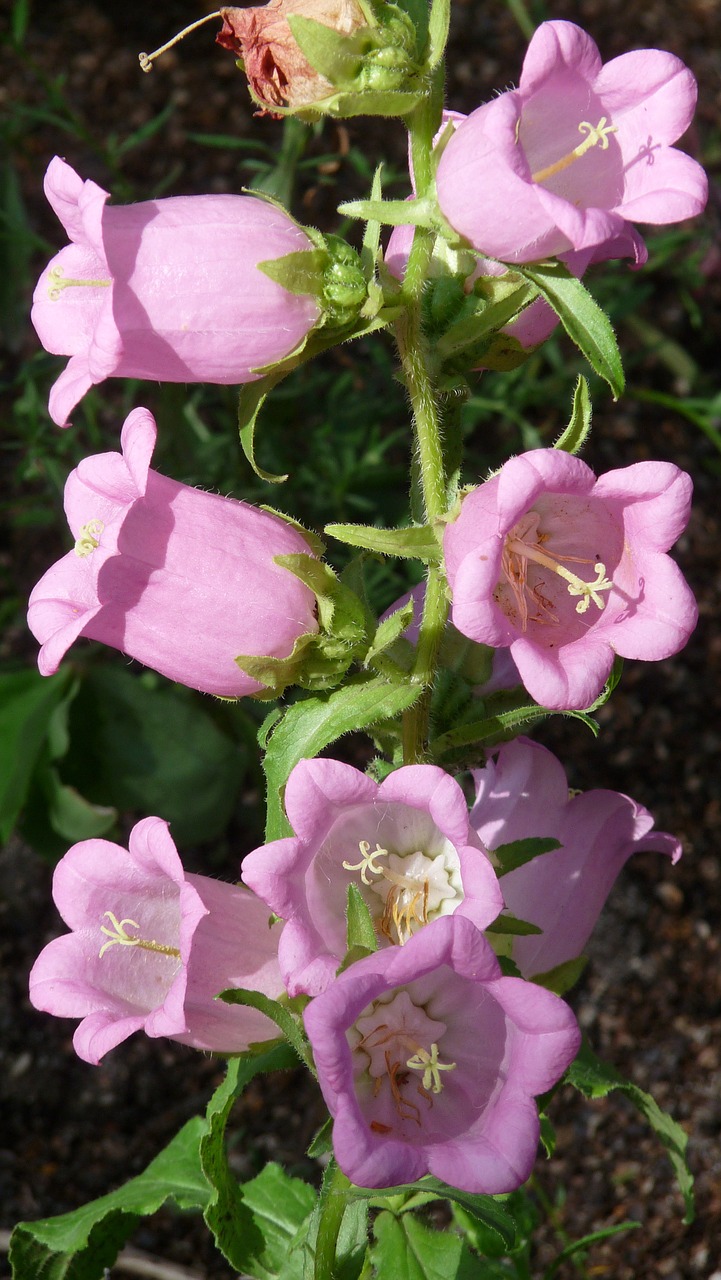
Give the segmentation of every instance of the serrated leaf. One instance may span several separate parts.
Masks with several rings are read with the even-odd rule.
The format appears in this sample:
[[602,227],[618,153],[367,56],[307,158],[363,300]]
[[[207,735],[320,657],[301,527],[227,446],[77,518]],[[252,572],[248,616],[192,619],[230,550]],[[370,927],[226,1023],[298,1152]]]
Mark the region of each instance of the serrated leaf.
[[34,670],[1,673],[0,678],[0,843],[4,843],[10,835],[26,800],[33,773],[52,725],[53,716],[61,701],[69,695],[75,678],[70,667],[63,667],[54,676],[44,677]]
[[608,317],[582,283],[574,277],[562,263],[554,262],[528,266],[514,265],[513,269],[533,282],[558,315],[564,327],[596,373],[608,383],[616,400],[624,391],[625,381],[618,343]]
[[[254,1226],[259,1229],[264,1241],[262,1253],[245,1264],[250,1274],[264,1280],[273,1280],[282,1273],[290,1279],[286,1268],[291,1245],[299,1230],[312,1212],[317,1199],[314,1189],[300,1178],[289,1176],[279,1164],[270,1161],[256,1178],[242,1185],[243,1204],[251,1210]],[[298,1268],[297,1274],[300,1280],[301,1272]]]
[[574,392],[573,404],[571,417],[567,426],[561,435],[554,443],[553,447],[567,452],[571,454],[577,454],[590,434],[592,415],[592,408],[588,384],[583,376],[579,375]]
[[201,1168],[199,1149],[206,1127],[205,1119],[196,1116],[186,1124],[171,1142],[150,1164],[144,1172],[115,1191],[70,1213],[32,1223],[19,1223],[11,1237],[10,1258],[14,1280],[98,1280],[104,1268],[112,1266],[120,1249],[136,1226],[140,1217],[156,1212],[167,1200],[173,1200],[181,1209],[204,1208],[209,1201],[211,1190]]
[[262,1232],[254,1220],[251,1206],[244,1203],[243,1190],[230,1170],[225,1145],[225,1130],[229,1114],[236,1099],[248,1083],[259,1073],[297,1066],[297,1058],[287,1045],[283,1044],[257,1054],[243,1054],[229,1062],[226,1076],[207,1106],[205,1131],[200,1141],[199,1152],[202,1171],[212,1191],[204,1212],[205,1221],[214,1236],[218,1248],[236,1270],[267,1280],[269,1275],[263,1264],[266,1246]]
[[302,758],[313,758],[323,749],[347,732],[365,729],[382,721],[396,718],[420,697],[421,687],[404,683],[394,684],[383,677],[353,677],[342,687],[327,694],[306,699],[289,707],[281,720],[274,723],[266,737],[267,747],[263,765],[267,782],[268,798],[266,837],[268,841],[288,835],[291,830],[282,809],[282,792],[291,770]]
[[693,1221],[695,1213],[693,1177],[686,1158],[688,1136],[682,1127],[660,1108],[652,1096],[633,1083],[624,1079],[612,1066],[601,1061],[584,1038],[580,1051],[566,1073],[564,1081],[571,1084],[587,1098],[604,1098],[612,1091],[617,1089],[624,1093],[648,1122],[667,1150],[686,1208],[684,1222],[689,1223]]
[[513,1219],[502,1204],[489,1195],[478,1195],[455,1188],[432,1176],[426,1176],[411,1184],[402,1184],[395,1187],[376,1189],[351,1186],[348,1193],[351,1198],[367,1198],[380,1205],[388,1197],[395,1197],[401,1193],[424,1194],[436,1199],[447,1200],[460,1205],[485,1225],[487,1229],[494,1232],[507,1250],[512,1250],[516,1242],[516,1227]]
[[426,562],[438,562],[441,557],[441,548],[430,526],[410,526],[398,529],[387,529],[351,524],[330,524],[325,526],[325,533],[344,543],[380,554],[404,558],[420,559]]
[[473,1260],[468,1247],[456,1233],[433,1230],[409,1213],[398,1217],[387,1211],[381,1211],[374,1223],[374,1242],[371,1247],[370,1255],[377,1277],[391,1277],[395,1280],[471,1280],[477,1273],[477,1264]]
[[493,851],[493,858],[497,865],[495,870],[500,877],[538,857],[561,847],[560,842],[554,838],[530,837],[499,845]]

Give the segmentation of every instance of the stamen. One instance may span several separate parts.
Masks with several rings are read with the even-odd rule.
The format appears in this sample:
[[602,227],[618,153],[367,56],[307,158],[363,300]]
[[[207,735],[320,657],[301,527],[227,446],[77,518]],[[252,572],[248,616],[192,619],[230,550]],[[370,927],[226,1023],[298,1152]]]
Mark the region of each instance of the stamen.
[[215,11],[196,21],[185,28],[151,54],[143,52],[137,54],[142,71],[148,73],[153,70],[152,62],[169,49],[179,42],[188,34],[213,19],[221,17],[221,11]]
[[[606,603],[599,593],[613,589],[613,582],[605,576],[606,572],[605,565],[600,561],[593,564],[596,577],[593,582],[586,582],[561,564],[559,558],[541,550],[539,546],[530,544],[518,538],[508,537],[503,550],[509,557],[503,567],[510,585],[521,592],[527,587],[525,562],[529,560],[551,570],[567,582],[568,595],[581,597],[575,611],[580,615],[586,612],[591,601],[602,611]],[[524,601],[522,609],[522,621],[524,631],[527,623],[527,609]],[[510,559],[511,555],[520,558],[520,565],[515,565]],[[563,557],[567,559],[580,559],[577,557]]]
[[70,287],[81,287],[85,286],[98,287],[108,287],[112,284],[112,280],[98,279],[85,279],[67,278],[63,276],[62,267],[54,267],[49,270],[49,279],[53,282],[48,291],[49,298],[53,301],[57,300],[64,289]]
[[349,871],[361,870],[361,881],[367,885],[371,883],[367,876],[368,871],[375,875],[384,875],[383,869],[375,866],[375,859],[388,856],[388,851],[376,844],[376,849],[370,853],[370,846],[368,841],[363,840],[358,843],[361,856],[361,861],[355,865],[343,860],[342,867]]
[[607,123],[607,118],[603,115],[596,126],[587,121],[581,121],[578,126],[579,133],[588,134],[581,143],[569,153],[554,163],[532,174],[532,182],[541,183],[547,179],[564,170],[594,147],[598,146],[603,152],[609,148],[609,135],[618,131],[618,127]]
[[406,1062],[406,1066],[410,1069],[423,1071],[422,1087],[424,1091],[432,1090],[432,1094],[438,1094],[442,1091],[443,1085],[439,1072],[456,1070],[457,1063],[441,1063],[438,1058],[438,1047],[437,1043],[432,1043],[430,1053],[419,1047],[417,1053]]
[[119,921],[114,913],[110,911],[103,912],[103,918],[109,918],[112,928],[101,925],[99,930],[110,939],[102,945],[98,958],[101,958],[109,948],[116,944],[127,946],[137,947],[180,959],[180,951],[176,948],[155,941],[130,936],[127,932],[126,926],[140,928],[139,923],[127,917]]
[[81,558],[88,557],[99,544],[99,539],[105,527],[103,522],[98,519],[92,519],[88,523],[81,527],[79,538],[75,542],[74,550],[76,555]]

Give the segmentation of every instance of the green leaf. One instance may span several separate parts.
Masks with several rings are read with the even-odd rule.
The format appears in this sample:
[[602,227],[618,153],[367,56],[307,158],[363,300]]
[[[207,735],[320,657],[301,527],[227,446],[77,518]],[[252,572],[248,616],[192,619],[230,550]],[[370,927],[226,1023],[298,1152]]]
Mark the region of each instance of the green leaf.
[[377,1276],[394,1280],[469,1280],[478,1275],[477,1267],[467,1246],[458,1234],[431,1229],[409,1212],[398,1217],[387,1211],[381,1211],[374,1223],[374,1242],[369,1253]]
[[486,926],[486,931],[494,934],[520,936],[539,935],[544,931],[530,922],[519,919],[509,913],[503,913],[490,924]]
[[584,1037],[580,1051],[564,1077],[565,1082],[570,1083],[587,1098],[603,1098],[616,1088],[626,1095],[648,1122],[665,1147],[674,1170],[679,1188],[683,1197],[686,1211],[683,1222],[689,1223],[693,1221],[695,1214],[693,1178],[686,1156],[688,1136],[681,1126],[659,1107],[651,1095],[631,1082],[627,1081],[610,1065],[604,1063],[597,1057]]
[[365,655],[363,664],[366,669],[372,665],[377,665],[378,669],[382,669],[382,663],[378,661],[382,656],[401,636],[408,626],[412,623],[414,615],[414,602],[410,600],[404,605],[395,611],[379,624],[370,647]]
[[514,319],[524,306],[534,298],[535,292],[527,282],[514,278],[510,281],[493,278],[494,292],[490,294],[490,301],[476,300],[472,314],[463,316],[450,326],[435,345],[434,352],[444,361],[451,359],[470,348],[478,348],[478,359],[482,358],[485,342],[500,329]]
[[254,382],[248,383],[241,387],[238,400],[238,423],[240,443],[246,457],[257,477],[269,483],[278,484],[285,482],[288,478],[288,473],[279,475],[266,471],[257,463],[255,455],[255,433],[258,417],[269,393],[285,377],[285,371],[277,374],[269,374]]
[[607,381],[616,400],[623,393],[625,382],[620,353],[614,332],[609,319],[582,283],[574,277],[562,263],[555,262],[529,266],[514,265],[513,269],[533,282],[558,315],[566,330],[597,374]]
[[69,695],[75,677],[70,667],[66,665],[54,676],[43,677],[34,669],[0,674],[0,843],[4,843],[10,835],[26,800],[33,773],[50,730],[53,715],[60,702]]
[[430,228],[435,227],[435,210],[430,201],[425,198],[409,200],[363,200],[344,202],[338,206],[338,212],[343,216],[366,221],[372,220],[387,226],[404,226],[409,225]]
[[[373,279],[380,254],[380,239],[381,225],[371,218],[367,223],[362,240],[361,260],[366,277],[369,281]],[[371,188],[371,201],[382,201],[382,178],[383,164],[379,163],[375,170]]]
[[296,703],[287,710],[280,721],[276,720],[266,734],[267,747],[263,767],[266,775],[268,792],[268,809],[266,841],[289,835],[290,829],[282,809],[282,792],[290,772],[301,759],[315,757],[321,750],[351,730],[362,730],[386,720],[394,719],[411,706],[420,695],[421,688],[406,683],[393,684],[381,676],[352,677],[343,687],[328,694],[312,697]]
[[325,533],[344,543],[380,554],[406,558],[420,559],[426,562],[439,562],[441,555],[441,548],[435,535],[429,526],[410,526],[398,529],[387,529],[351,524],[330,524],[325,526]]
[[347,948],[349,952],[357,948],[369,953],[375,952],[379,946],[372,917],[367,904],[358,886],[351,882],[348,886],[346,919],[347,923]]
[[229,1061],[226,1077],[210,1100],[206,1113],[206,1130],[200,1142],[200,1158],[202,1170],[211,1188],[211,1195],[204,1212],[205,1221],[215,1237],[217,1246],[235,1269],[267,1280],[269,1273],[264,1267],[266,1244],[261,1228],[255,1223],[251,1206],[244,1202],[243,1190],[234,1177],[228,1163],[225,1145],[225,1130],[229,1114],[236,1099],[248,1083],[259,1073],[295,1067],[298,1060],[286,1044],[280,1044],[258,1054],[245,1054]]
[[287,1270],[288,1255],[299,1230],[310,1216],[317,1200],[315,1190],[300,1178],[289,1176],[279,1164],[270,1161],[256,1178],[241,1185],[243,1204],[251,1211],[254,1225],[263,1237],[263,1248],[259,1255],[245,1261],[246,1271],[262,1280],[272,1280],[281,1274],[290,1280],[290,1275],[296,1274],[300,1280],[301,1270],[297,1267],[293,1273]]
[[166,1201],[173,1200],[180,1209],[202,1209],[208,1204],[211,1192],[200,1165],[199,1148],[206,1126],[203,1118],[195,1117],[186,1124],[171,1142],[150,1164],[144,1172],[115,1191],[72,1212],[53,1218],[18,1225],[11,1238],[10,1259],[14,1280],[98,1280],[104,1269],[112,1266],[120,1249],[135,1228],[140,1217],[156,1212]]
[[429,18],[429,41],[428,66],[431,71],[438,65],[443,57],[448,39],[451,5],[450,0],[432,0]]
[[83,797],[75,788],[63,784],[55,767],[49,766],[43,776],[43,785],[48,804],[48,819],[53,830],[67,841],[74,843],[85,839],[101,837],[112,829],[118,818],[117,809],[111,806],[95,805]]
[[530,837],[499,845],[493,851],[493,858],[497,865],[497,875],[500,877],[545,853],[552,851],[561,847],[560,842],[554,838]]
[[364,1188],[352,1185],[348,1193],[351,1198],[365,1198],[381,1205],[388,1198],[404,1193],[415,1195],[423,1194],[433,1199],[448,1200],[463,1207],[495,1234],[507,1250],[512,1250],[516,1241],[516,1229],[514,1221],[503,1205],[491,1196],[473,1194],[453,1187],[432,1176],[426,1176],[412,1184],[402,1184],[396,1187],[381,1189]]
[[226,1004],[247,1006],[256,1009],[272,1020],[278,1027],[303,1064],[315,1075],[315,1067],[308,1042],[299,1024],[287,1008],[283,1005],[258,991],[240,988],[233,988],[221,992],[219,997]]
[[588,957],[583,954],[573,959],[565,962],[548,971],[534,975],[532,981],[561,996],[565,995],[578,981],[588,962]]
[[70,711],[71,745],[60,771],[63,782],[71,786],[95,805],[111,805],[123,812],[159,813],[171,823],[173,837],[179,845],[210,841],[223,832],[231,816],[244,773],[245,750],[218,727],[213,716],[213,704],[180,686],[168,685],[152,673],[136,676],[120,666],[109,663],[88,669]]
[[543,1280],[552,1280],[564,1262],[573,1257],[578,1253],[585,1250],[591,1245],[602,1241],[611,1237],[640,1227],[642,1223],[635,1221],[627,1221],[620,1224],[607,1227],[587,1235],[565,1247],[550,1266],[544,1271]]
[[366,28],[360,28],[352,35],[343,35],[323,23],[296,13],[289,16],[288,21],[292,34],[301,51],[314,69],[334,86],[340,89],[353,89],[362,66],[363,53],[373,43]]
[[576,455],[581,449],[590,433],[592,416],[592,408],[588,384],[583,376],[579,375],[574,392],[573,405],[571,417],[567,426],[560,437],[555,441],[553,447]]

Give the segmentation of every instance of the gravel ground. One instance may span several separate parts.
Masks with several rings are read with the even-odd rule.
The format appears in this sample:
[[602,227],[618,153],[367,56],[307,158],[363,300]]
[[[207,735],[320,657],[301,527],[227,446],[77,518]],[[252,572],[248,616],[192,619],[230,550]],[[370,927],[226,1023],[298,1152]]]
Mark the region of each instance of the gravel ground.
[[[623,874],[590,947],[591,963],[572,1001],[598,1053],[655,1097],[689,1132],[691,1163],[697,1178],[699,1214],[695,1225],[683,1227],[681,1202],[661,1147],[622,1097],[590,1104],[563,1090],[552,1104],[559,1139],[555,1157],[537,1166],[539,1187],[555,1204],[554,1219],[539,1241],[538,1275],[564,1239],[634,1217],[642,1228],[591,1250],[587,1273],[622,1280],[721,1280],[721,1004],[719,854],[721,705],[719,615],[719,458],[704,436],[676,415],[627,397],[619,406],[598,413],[588,461],[604,470],[651,456],[672,459],[693,473],[696,484],[695,512],[677,556],[701,603],[699,627],[686,650],[674,660],[646,667],[629,663],[621,687],[603,713],[599,740],[574,722],[555,719],[539,735],[567,762],[572,786],[602,785],[629,793],[653,810],[658,826],[682,836],[686,856],[674,870],[655,854],[639,858]],[[0,1224],[59,1213],[99,1195],[138,1172],[204,1102],[223,1074],[220,1064],[171,1043],[132,1039],[95,1070],[75,1059],[70,1025],[36,1014],[26,1002],[27,971],[41,946],[58,932],[47,865],[13,841],[0,855],[0,958],[6,977],[0,993],[2,1144],[0,1151]],[[173,171],[173,192],[234,189],[237,158],[187,144],[188,132],[234,131],[244,135],[255,129],[234,64],[199,33],[182,51],[170,53],[152,77],[138,78],[135,57],[199,12],[188,0],[175,6],[57,3],[36,13],[29,46],[36,67],[50,75],[62,70],[72,99],[97,130],[138,127],[169,99],[177,107],[162,144],[138,150],[126,168],[130,175],[158,178]],[[693,0],[680,9],[668,0],[653,0],[632,14],[620,0],[560,0],[547,16],[575,18],[591,31],[607,58],[633,44],[671,48],[691,64],[703,87],[697,123],[687,145],[718,157],[721,96],[719,8],[715,0]],[[317,1173],[303,1153],[322,1113],[317,1098],[302,1076],[253,1083],[236,1110],[232,1133],[233,1162],[240,1177],[252,1176],[271,1157],[312,1178]],[[504,87],[517,75],[523,42],[503,5],[455,4],[450,105],[469,109],[477,102],[478,85]],[[231,1273],[191,1218],[163,1211],[136,1231],[133,1246],[211,1280],[229,1280]],[[713,373],[720,333],[721,254],[713,246],[707,252],[706,328],[690,335],[685,312],[672,292],[660,293],[658,323]],[[56,240],[57,232],[37,193],[37,176],[63,141],[48,123],[39,123],[27,137],[20,171],[30,216],[41,232]],[[5,58],[5,101],[38,106],[45,96],[36,76]],[[336,138],[344,192],[362,193],[360,178],[342,168],[346,142],[361,142],[367,122],[357,122]],[[332,193],[320,185],[305,190],[302,216],[322,224]],[[640,370],[648,385],[675,390],[666,371],[651,362]],[[84,174],[105,180],[89,145],[85,155],[72,152]],[[716,188],[708,215],[718,230],[719,196]],[[33,557],[16,544],[16,572]],[[569,1262],[559,1273],[561,1280],[577,1273]]]

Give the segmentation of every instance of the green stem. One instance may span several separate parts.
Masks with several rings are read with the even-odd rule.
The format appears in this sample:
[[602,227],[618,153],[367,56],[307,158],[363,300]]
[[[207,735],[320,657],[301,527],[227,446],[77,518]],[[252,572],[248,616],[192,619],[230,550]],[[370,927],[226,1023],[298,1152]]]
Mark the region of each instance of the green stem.
[[315,1255],[314,1280],[335,1280],[336,1274],[335,1262],[338,1237],[343,1218],[348,1202],[347,1191],[351,1184],[346,1175],[342,1173],[335,1160],[331,1160],[326,1171],[320,1195],[320,1216]]
[[[434,242],[433,230],[416,228],[403,285],[404,310],[396,325],[396,338],[411,405],[425,520],[432,525],[444,515],[446,508],[446,476],[436,389],[430,376],[428,353],[422,327],[422,294],[429,272]],[[448,609],[443,571],[439,566],[431,565],[428,570],[426,596],[411,681],[422,686],[423,691],[417,702],[404,716],[403,729],[404,763],[416,763],[427,758],[431,690]],[[438,127],[440,111],[440,96],[435,93],[418,106],[408,121],[416,189],[420,196],[427,195],[432,179],[431,159],[433,137]]]

